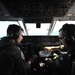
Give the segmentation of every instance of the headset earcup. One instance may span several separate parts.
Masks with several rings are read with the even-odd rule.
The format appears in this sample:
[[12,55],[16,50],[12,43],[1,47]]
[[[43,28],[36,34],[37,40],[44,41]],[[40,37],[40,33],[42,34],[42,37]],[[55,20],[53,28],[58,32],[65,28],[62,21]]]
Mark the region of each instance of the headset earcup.
[[20,33],[18,32],[14,34],[13,35],[14,39],[17,39],[18,38]]
[[69,36],[65,36],[64,39],[66,44],[68,45],[72,45],[74,40],[73,38]]
[[8,36],[9,38],[16,39],[18,38],[20,33],[18,32],[19,33],[9,34]]

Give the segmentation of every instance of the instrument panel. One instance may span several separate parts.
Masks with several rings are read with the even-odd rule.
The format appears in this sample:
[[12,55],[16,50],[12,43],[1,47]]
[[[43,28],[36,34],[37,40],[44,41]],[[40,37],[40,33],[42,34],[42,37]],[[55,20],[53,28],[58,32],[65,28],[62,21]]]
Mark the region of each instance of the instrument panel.
[[[59,48],[60,43],[58,37],[59,36],[25,36],[24,35],[23,40],[19,46],[21,48],[24,53],[26,60],[27,62],[31,57],[33,59],[33,63],[31,65],[31,70],[30,70],[32,74],[36,74],[38,73],[42,74],[40,73],[45,74],[46,73],[47,74],[46,70],[47,71],[48,71],[47,68],[48,70],[48,65],[44,62],[48,61],[47,62],[55,60],[58,56],[55,52],[55,55],[53,51],[49,52],[45,51],[45,48],[49,49],[50,48],[57,48],[55,49]],[[32,56],[37,55],[37,58],[36,58]]]

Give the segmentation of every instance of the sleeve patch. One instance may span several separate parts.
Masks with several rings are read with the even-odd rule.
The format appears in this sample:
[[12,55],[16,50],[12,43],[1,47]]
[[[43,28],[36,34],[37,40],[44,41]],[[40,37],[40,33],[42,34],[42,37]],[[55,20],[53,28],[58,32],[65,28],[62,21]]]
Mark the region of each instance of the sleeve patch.
[[21,56],[24,61],[25,58],[23,52],[21,52]]

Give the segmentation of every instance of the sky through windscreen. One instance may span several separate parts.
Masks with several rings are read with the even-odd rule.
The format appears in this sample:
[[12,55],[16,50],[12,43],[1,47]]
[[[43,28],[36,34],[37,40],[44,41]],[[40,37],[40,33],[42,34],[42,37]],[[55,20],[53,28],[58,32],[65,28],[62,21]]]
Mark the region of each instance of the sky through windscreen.
[[[42,36],[45,35],[43,36],[48,36],[48,31],[51,24],[49,23],[41,23],[41,27],[40,28],[36,28],[36,23],[26,23],[28,24],[24,24],[26,25],[29,36],[40,36],[38,35]],[[4,36],[6,36],[6,31],[9,24],[18,24],[18,22],[16,21],[0,21],[0,38]],[[56,22],[55,26],[53,30],[50,34],[49,37],[50,35],[57,36],[59,35],[59,30],[62,26],[63,24],[67,23],[71,24],[75,24],[75,21],[56,21]],[[23,29],[24,29],[23,26],[22,22],[20,20],[19,22],[20,24]],[[24,35],[27,36],[25,30],[23,31],[25,32]]]

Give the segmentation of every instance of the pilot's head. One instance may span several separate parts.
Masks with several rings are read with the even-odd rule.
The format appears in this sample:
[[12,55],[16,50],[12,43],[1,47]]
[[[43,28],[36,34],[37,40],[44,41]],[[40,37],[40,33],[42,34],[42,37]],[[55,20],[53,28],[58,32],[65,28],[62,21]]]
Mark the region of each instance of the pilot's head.
[[23,38],[23,30],[20,26],[15,24],[12,24],[8,26],[7,31],[7,36],[9,39],[13,39],[14,40],[18,43],[20,43]]
[[75,25],[73,24],[66,24],[68,23],[64,24],[60,30],[59,31],[59,38],[62,44],[64,44],[65,47],[69,47],[74,45],[75,41]]

